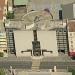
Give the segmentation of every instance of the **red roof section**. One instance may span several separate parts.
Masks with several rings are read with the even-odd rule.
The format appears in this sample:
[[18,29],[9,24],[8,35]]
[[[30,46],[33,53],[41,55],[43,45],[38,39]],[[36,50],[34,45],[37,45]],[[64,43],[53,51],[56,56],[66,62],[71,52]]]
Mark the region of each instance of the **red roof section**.
[[3,18],[3,14],[4,16],[3,12],[5,4],[5,0],[0,0],[0,20],[4,19]]

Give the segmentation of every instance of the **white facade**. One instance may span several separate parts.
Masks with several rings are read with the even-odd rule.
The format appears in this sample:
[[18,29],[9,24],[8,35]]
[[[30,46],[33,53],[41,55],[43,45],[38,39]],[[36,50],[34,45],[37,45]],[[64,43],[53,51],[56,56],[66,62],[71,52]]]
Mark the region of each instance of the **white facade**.
[[69,44],[69,52],[71,56],[75,56],[75,32],[68,32],[68,36]]
[[6,33],[4,32],[0,32],[0,52],[4,54],[3,55],[4,57],[8,57],[8,53],[7,44],[7,40]]
[[69,47],[69,54],[71,57],[75,57],[75,20],[70,20],[72,21],[69,20],[67,24],[68,33],[68,37]]
[[[34,40],[34,38],[33,31],[14,31],[15,47],[16,49],[16,56],[18,57],[20,57],[24,56],[22,57],[27,56],[31,56],[31,52],[26,51],[29,50],[33,50],[32,40],[33,42]],[[46,49],[47,51],[48,52],[44,52],[43,55],[46,56],[58,56],[57,42],[56,36],[56,32],[54,31],[37,31],[37,37],[38,41],[40,41],[41,50],[42,50]],[[33,53],[32,54],[33,56]]]
[[48,51],[52,51],[50,52],[44,52],[44,56],[58,56],[58,51],[57,44],[56,31],[37,31],[38,41],[40,41],[41,49],[44,49],[42,50],[46,49]]
[[29,49],[33,50],[32,49],[32,42],[34,38],[33,37],[33,31],[14,31],[14,37],[15,41],[16,55],[17,57],[24,56],[31,56],[31,53],[29,52],[23,52],[22,54],[22,51],[27,51]]
[[75,4],[73,4],[73,13],[75,19]]

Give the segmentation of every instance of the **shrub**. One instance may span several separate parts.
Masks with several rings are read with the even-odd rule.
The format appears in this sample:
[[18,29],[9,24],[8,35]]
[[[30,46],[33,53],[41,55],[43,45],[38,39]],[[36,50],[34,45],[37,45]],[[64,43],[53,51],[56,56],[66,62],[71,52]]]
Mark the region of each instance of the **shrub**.
[[69,72],[72,72],[72,75],[75,75],[75,70],[73,69],[69,69]]
[[0,75],[5,75],[4,69],[0,69]]
[[6,19],[13,19],[14,17],[14,12],[10,13],[11,12],[8,12],[6,17],[8,18]]
[[1,51],[0,53],[0,57],[3,57],[3,53]]

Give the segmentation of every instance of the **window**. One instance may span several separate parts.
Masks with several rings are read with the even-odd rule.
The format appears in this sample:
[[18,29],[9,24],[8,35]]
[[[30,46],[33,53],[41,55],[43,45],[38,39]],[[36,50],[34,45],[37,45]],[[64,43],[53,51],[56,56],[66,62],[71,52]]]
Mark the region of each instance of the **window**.
[[71,44],[73,44],[73,41],[71,41]]
[[62,20],[62,10],[59,10],[59,20]]
[[71,48],[73,48],[73,45],[71,45]]
[[72,33],[70,33],[70,36],[72,36]]
[[5,53],[7,53],[7,50],[4,50]]
[[23,53],[23,51],[20,52]]
[[53,51],[50,51],[50,53],[53,53]]

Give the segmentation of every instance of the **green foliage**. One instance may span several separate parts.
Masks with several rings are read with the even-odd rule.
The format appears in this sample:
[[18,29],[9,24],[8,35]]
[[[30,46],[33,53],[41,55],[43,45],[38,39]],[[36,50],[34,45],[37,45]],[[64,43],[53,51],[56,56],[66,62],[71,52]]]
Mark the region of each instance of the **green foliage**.
[[4,69],[0,69],[0,75],[5,75]]
[[72,72],[72,75],[75,75],[75,70],[73,69],[69,69],[69,72]]
[[6,19],[13,19],[14,17],[14,12],[10,13],[11,12],[8,12],[6,17],[8,18]]
[[0,53],[0,57],[3,57],[3,53],[1,51]]

